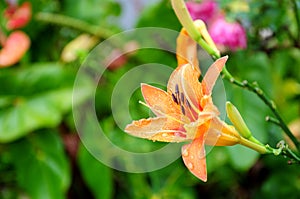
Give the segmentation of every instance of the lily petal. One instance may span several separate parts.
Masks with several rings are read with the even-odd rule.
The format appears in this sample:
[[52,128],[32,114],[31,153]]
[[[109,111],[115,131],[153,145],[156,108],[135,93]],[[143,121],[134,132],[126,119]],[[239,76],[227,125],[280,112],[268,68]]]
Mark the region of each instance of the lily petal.
[[237,144],[240,140],[240,136],[236,129],[235,130],[234,126],[229,125],[219,119],[220,118],[214,117],[216,118],[213,118],[209,127],[211,129],[209,129],[207,134],[205,143],[208,145],[217,146],[229,146]]
[[200,179],[205,182],[207,181],[207,177],[206,160],[205,154],[204,141],[203,137],[201,138],[196,139],[191,143],[183,146],[182,149],[182,157],[184,162],[186,166],[190,171],[191,173]]
[[166,125],[168,120],[167,118],[163,117],[155,117],[157,118],[152,118],[137,120],[139,121],[134,121],[130,124],[126,126],[125,131],[126,132],[132,135],[137,137],[149,139],[154,141],[169,142],[178,142],[185,141],[184,132],[179,129],[174,128],[167,128],[171,126]]
[[172,99],[172,98],[169,93],[168,93],[163,90],[147,84],[141,84],[141,90],[144,98],[146,102],[154,113],[158,116],[163,116],[173,114],[180,113],[180,108]]
[[215,117],[215,113],[213,112],[204,112],[198,115],[198,119],[194,122],[190,122],[190,123],[184,125],[184,129],[186,130],[186,137],[191,140],[196,139],[199,137],[203,137],[204,133],[205,135],[206,133],[210,127],[210,124],[213,117]]
[[176,95],[181,108],[182,109],[186,110],[181,112],[188,117],[191,121],[195,121],[197,117],[197,115],[202,109],[202,107],[200,107],[200,101],[202,97],[201,89],[201,85],[198,80],[199,76],[199,72],[195,71],[191,64],[186,64],[181,66],[180,66],[172,73],[167,86],[169,92]]
[[212,90],[219,75],[225,65],[226,62],[228,58],[228,56],[223,56],[225,57],[220,58],[213,63],[209,68],[204,77],[202,83],[202,90],[205,95],[211,95],[212,91]]
[[177,39],[177,43],[176,54],[178,63],[178,67],[179,66],[190,63],[192,65],[194,69],[195,70],[200,74],[199,63],[197,57],[197,43],[191,38],[189,36],[185,28],[183,28],[180,33]]

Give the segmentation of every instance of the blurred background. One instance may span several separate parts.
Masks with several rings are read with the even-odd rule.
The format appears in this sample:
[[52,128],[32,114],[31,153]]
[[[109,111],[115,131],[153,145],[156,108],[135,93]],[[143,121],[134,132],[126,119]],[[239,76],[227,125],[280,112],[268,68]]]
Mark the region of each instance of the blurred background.
[[[121,198],[149,198],[153,199],[170,198],[300,198],[300,165],[289,164],[289,158],[262,155],[241,146],[227,147],[214,147],[207,156],[208,172],[208,182],[204,183],[192,175],[179,158],[165,168],[152,172],[136,174],[119,171],[106,166],[89,153],[80,140],[74,121],[72,108],[85,103],[92,93],[88,85],[93,83],[98,85],[95,95],[95,109],[99,124],[109,139],[118,146],[133,150],[152,151],[165,145],[164,144],[131,137],[116,125],[111,110],[111,96],[115,85],[126,72],[138,65],[150,63],[157,63],[176,68],[176,58],[174,54],[150,49],[127,54],[122,52],[140,45],[137,41],[122,41],[108,57],[108,61],[100,62],[95,66],[101,68],[108,67],[98,83],[88,78],[87,83],[81,85],[81,92],[72,103],[73,87],[77,72],[91,50],[101,42],[122,31],[140,27],[162,27],[180,32],[181,26],[173,11],[169,0],[79,0],[75,1],[67,0],[0,0],[0,186],[0,198],[8,199],[17,198],[95,198],[100,199]],[[265,1],[255,0],[233,0],[219,1],[205,0],[201,1],[186,2],[193,19],[201,19],[206,22],[210,33],[224,55],[229,54],[227,69],[238,79],[257,82],[269,97],[273,99],[280,113],[294,134],[300,137],[300,0]],[[285,138],[280,128],[273,124],[266,122],[265,117],[273,115],[266,106],[256,95],[224,81],[227,97],[240,111],[250,129],[259,140],[274,147],[281,140]],[[137,102],[143,99],[138,89],[132,96],[129,109],[133,119],[144,118],[150,111]],[[88,128],[84,131],[94,131]]]

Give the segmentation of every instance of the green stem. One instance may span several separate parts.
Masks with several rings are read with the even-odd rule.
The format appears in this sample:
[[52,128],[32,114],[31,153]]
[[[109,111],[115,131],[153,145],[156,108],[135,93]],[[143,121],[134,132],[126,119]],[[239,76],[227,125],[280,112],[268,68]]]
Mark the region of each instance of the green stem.
[[280,127],[281,126],[280,122],[276,119],[272,117],[268,116],[266,118],[267,123],[268,122],[270,122],[279,126]]
[[277,110],[275,103],[267,97],[260,87],[256,84],[251,84],[246,81],[241,82],[237,80],[228,72],[226,68],[222,71],[224,78],[228,80],[234,84],[240,87],[245,88],[251,91],[257,95],[271,110],[277,119],[279,125],[282,129],[285,132],[295,145],[300,152],[300,144],[297,139],[292,133],[283,120]]
[[284,150],[284,154],[291,158],[295,160],[299,163],[300,163],[300,157],[297,156],[291,149],[287,148]]
[[298,10],[298,8],[296,0],[292,0],[293,8],[294,13],[295,15],[297,26],[297,34],[296,39],[297,37],[297,42],[300,42],[300,16]]
[[89,33],[103,39],[105,39],[113,35],[113,32],[110,31],[106,29],[100,28],[96,25],[92,25],[81,20],[76,19],[71,17],[59,14],[47,13],[40,12],[35,15],[35,19],[39,21],[40,21],[57,25],[64,26],[76,29],[80,31]]
[[171,0],[172,6],[179,20],[182,25],[187,31],[190,37],[196,41],[201,47],[215,59],[216,59],[220,58],[220,54],[213,49],[210,45],[207,44],[199,32],[194,25],[194,23],[186,7],[184,0]]
[[171,0],[171,2],[173,9],[175,12],[179,20],[183,27],[185,27],[190,37],[197,41],[202,37],[194,25],[193,21],[186,7],[184,0]]
[[273,150],[274,155],[282,155],[282,156],[291,158],[295,162],[299,164],[300,164],[300,159],[299,155],[298,155],[292,151],[289,147],[285,142],[285,141],[281,140],[283,141],[280,141],[277,145],[278,149],[274,149],[269,146],[266,147],[270,150]]
[[233,83],[234,84],[240,87],[245,88],[251,91],[257,95],[271,110],[277,119],[277,120],[276,124],[279,125],[282,129],[292,141],[300,152],[300,144],[296,137],[295,137],[287,126],[278,112],[276,106],[274,102],[268,98],[258,85],[254,85],[249,83],[246,81],[240,82],[232,77],[228,71],[227,72],[226,67],[224,71],[222,71],[222,72],[224,76],[224,79],[226,79]]
[[211,55],[214,60],[215,60],[221,57],[219,53],[213,49],[210,45],[207,44],[203,38],[199,38],[198,40],[194,40],[210,55]]
[[268,147],[262,145],[255,142],[253,142],[243,137],[241,137],[240,142],[241,145],[245,146],[254,150],[262,154],[270,154],[274,152]]

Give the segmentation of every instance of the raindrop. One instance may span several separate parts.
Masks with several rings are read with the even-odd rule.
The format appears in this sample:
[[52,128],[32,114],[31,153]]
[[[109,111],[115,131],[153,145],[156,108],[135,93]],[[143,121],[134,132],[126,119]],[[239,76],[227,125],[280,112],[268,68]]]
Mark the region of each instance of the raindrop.
[[189,154],[187,149],[185,149],[182,154],[184,156],[188,156]]
[[187,165],[190,170],[192,170],[194,167],[195,166],[191,163],[187,163],[189,164]]

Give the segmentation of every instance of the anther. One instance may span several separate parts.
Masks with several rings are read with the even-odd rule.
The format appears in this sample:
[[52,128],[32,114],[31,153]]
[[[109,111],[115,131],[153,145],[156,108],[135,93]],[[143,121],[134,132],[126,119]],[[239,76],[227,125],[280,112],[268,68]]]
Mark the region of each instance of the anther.
[[181,93],[181,102],[184,103],[184,100],[185,98],[183,93]]
[[175,103],[178,104],[178,100],[176,96],[172,93],[172,98]]
[[183,115],[185,115],[185,109],[181,104],[181,110]]
[[175,94],[179,93],[179,87],[177,83],[175,86]]
[[189,106],[187,107],[191,109],[191,107],[190,103],[186,98],[186,105]]

